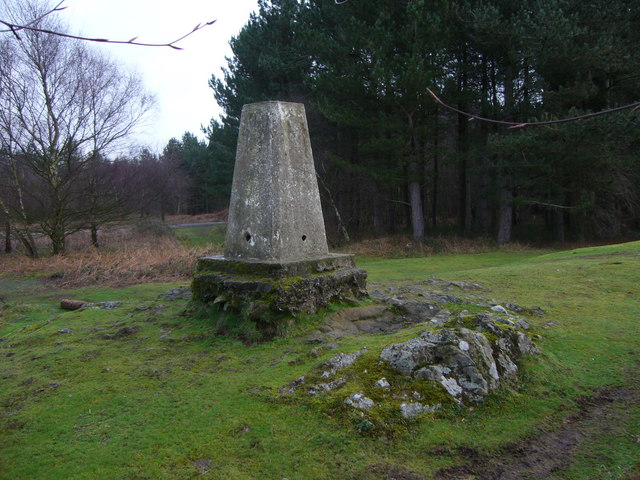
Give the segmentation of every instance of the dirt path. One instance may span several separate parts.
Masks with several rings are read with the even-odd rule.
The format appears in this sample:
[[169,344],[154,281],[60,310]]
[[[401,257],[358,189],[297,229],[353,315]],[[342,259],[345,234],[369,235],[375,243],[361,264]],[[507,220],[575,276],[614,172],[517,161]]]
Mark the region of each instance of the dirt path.
[[[593,395],[583,398],[579,403],[579,412],[565,419],[560,428],[553,431],[542,431],[537,435],[505,448],[501,455],[492,457],[479,457],[459,466],[442,469],[433,477],[438,480],[509,480],[544,479],[570,465],[580,445],[594,435],[605,433],[624,433],[627,423],[626,408],[640,401],[640,388],[636,383],[629,386],[617,387],[604,387],[595,391]],[[628,480],[638,480],[640,476],[631,476]]]

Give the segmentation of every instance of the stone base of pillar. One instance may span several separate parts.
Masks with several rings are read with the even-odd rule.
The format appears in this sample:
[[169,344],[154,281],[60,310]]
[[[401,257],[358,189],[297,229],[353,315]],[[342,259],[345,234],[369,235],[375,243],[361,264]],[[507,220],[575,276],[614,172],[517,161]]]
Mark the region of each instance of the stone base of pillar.
[[221,256],[199,258],[192,286],[193,299],[201,302],[219,304],[221,308],[234,310],[259,323],[262,318],[271,318],[279,314],[313,313],[327,306],[330,302],[366,296],[366,271],[355,267],[353,255],[330,254],[322,257],[297,261],[263,261],[225,258]]

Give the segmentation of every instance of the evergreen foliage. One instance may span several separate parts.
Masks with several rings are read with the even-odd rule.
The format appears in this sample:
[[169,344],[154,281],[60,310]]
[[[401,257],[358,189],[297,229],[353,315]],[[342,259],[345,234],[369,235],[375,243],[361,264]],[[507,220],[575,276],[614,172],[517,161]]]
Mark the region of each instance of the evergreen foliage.
[[[352,0],[337,3],[318,0],[260,0],[259,10],[231,42],[233,53],[222,78],[212,77],[210,84],[225,114],[208,129],[211,147],[231,163],[242,104],[266,100],[298,101],[306,104],[317,167],[325,200],[328,231],[336,238],[341,231],[380,235],[407,230],[419,241],[453,225],[464,234],[494,234],[499,243],[509,242],[513,236],[548,239],[617,237],[639,228],[638,113],[624,113],[544,128],[513,129],[475,121],[437,107],[426,90],[434,89],[446,103],[476,115],[515,122],[562,118],[623,105],[638,100],[640,2],[556,0],[512,2],[504,0]],[[431,231],[425,228],[430,215]]]

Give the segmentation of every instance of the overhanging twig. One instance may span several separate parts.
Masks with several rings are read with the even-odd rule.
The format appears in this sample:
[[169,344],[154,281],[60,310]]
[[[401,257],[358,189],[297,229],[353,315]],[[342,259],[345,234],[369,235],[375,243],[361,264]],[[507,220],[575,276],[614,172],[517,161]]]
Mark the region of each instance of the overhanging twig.
[[103,38],[87,37],[69,34],[52,30],[40,28],[33,26],[45,17],[52,14],[66,9],[68,7],[63,7],[64,0],[61,0],[55,7],[26,24],[22,25],[13,23],[0,19],[0,25],[4,25],[6,29],[0,30],[0,33],[12,33],[18,40],[22,40],[18,32],[23,30],[37,32],[67,38],[84,41],[103,43],[132,45],[150,47],[168,47],[177,50],[182,50],[182,48],[177,46],[176,44],[198,31],[215,23],[216,19],[202,24],[196,25],[190,32],[168,43],[154,43],[138,42],[136,36],[128,40],[112,40]]
[[609,109],[568,118],[547,121],[527,122],[514,122],[492,119],[472,114],[458,109],[443,102],[431,89],[427,88],[428,93],[431,95],[435,102],[449,110],[467,117],[471,121],[475,120],[495,124],[504,125],[511,129],[521,128],[529,126],[534,126],[551,125],[572,122],[631,109],[632,113],[640,108],[640,102],[637,102],[619,107]]

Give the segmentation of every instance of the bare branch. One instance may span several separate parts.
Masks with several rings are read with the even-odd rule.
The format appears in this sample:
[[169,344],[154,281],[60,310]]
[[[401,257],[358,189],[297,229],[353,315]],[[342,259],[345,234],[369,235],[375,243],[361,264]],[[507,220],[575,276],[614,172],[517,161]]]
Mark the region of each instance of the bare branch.
[[531,126],[538,126],[559,124],[582,120],[608,114],[614,113],[631,109],[633,113],[640,108],[640,102],[635,102],[627,105],[577,116],[554,120],[531,122],[514,122],[492,119],[479,116],[460,110],[443,102],[433,91],[427,88],[428,93],[431,95],[435,102],[449,110],[467,117],[471,121],[475,120],[479,121],[507,126],[510,129],[516,129]]
[[538,205],[552,208],[557,209],[577,209],[577,207],[573,206],[566,206],[549,203],[543,202],[535,201],[530,201],[522,202],[524,203],[532,205]]
[[43,18],[56,12],[63,11],[68,7],[63,7],[64,0],[61,0],[56,6],[24,25],[18,25],[9,23],[0,19],[0,23],[8,27],[8,29],[4,30],[0,30],[0,33],[6,33],[10,32],[14,34],[20,40],[19,34],[18,36],[17,31],[28,28],[40,22]]
[[54,30],[39,28],[36,25],[44,18],[54,13],[62,11],[68,8],[63,6],[64,0],[61,0],[56,6],[28,23],[23,25],[12,23],[8,21],[0,19],[0,25],[4,25],[6,29],[0,30],[0,33],[12,33],[18,40],[22,40],[18,32],[23,30],[42,33],[55,36],[90,42],[141,46],[150,47],[168,47],[177,50],[183,50],[176,44],[195,33],[217,22],[214,20],[201,24],[196,25],[190,32],[168,43],[155,43],[137,42],[138,37],[134,37],[129,40],[112,40],[104,38],[88,37],[73,35]]

